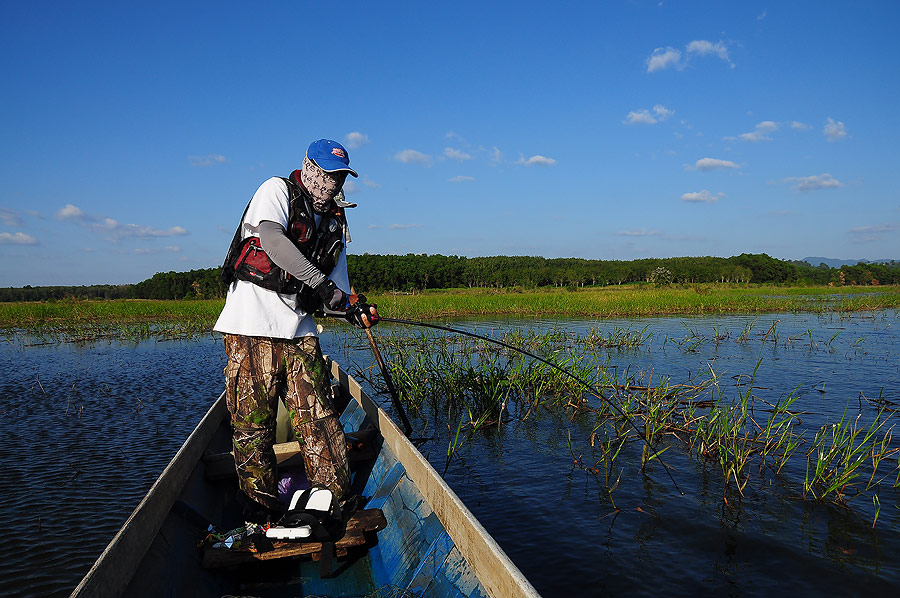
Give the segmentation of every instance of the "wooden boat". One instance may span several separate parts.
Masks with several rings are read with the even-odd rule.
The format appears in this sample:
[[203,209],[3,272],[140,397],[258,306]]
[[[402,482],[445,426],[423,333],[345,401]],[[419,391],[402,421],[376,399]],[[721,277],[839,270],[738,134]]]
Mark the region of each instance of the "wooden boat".
[[[538,596],[537,592],[423,456],[387,416],[337,363],[329,362],[338,388],[348,402],[340,418],[346,432],[375,427],[370,458],[355,464],[354,486],[367,501],[363,510],[379,509],[385,520],[371,525],[373,531],[356,534],[365,547],[336,545],[338,555],[333,576],[321,577],[319,564],[305,556],[269,559],[243,558],[252,562],[214,569],[198,545],[209,522],[225,525],[237,515],[234,480],[214,480],[213,471],[222,467],[221,456],[230,450],[231,437],[223,395],[216,401],[72,594],[76,597],[145,596],[401,596],[430,597],[487,596],[508,598]],[[299,452],[299,445],[295,442],[275,445],[279,463]],[[319,545],[307,546],[298,552],[315,552]]]

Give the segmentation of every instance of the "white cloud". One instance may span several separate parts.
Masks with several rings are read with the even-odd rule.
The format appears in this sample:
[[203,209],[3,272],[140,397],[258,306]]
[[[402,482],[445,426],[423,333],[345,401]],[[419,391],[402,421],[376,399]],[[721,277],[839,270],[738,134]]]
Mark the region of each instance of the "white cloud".
[[678,69],[683,68],[681,61],[681,52],[674,48],[668,47],[666,48],[656,48],[652,53],[650,57],[646,60],[647,72],[651,73],[673,67]]
[[730,161],[711,158],[702,158],[697,161],[694,168],[700,171],[710,171],[718,169],[734,169],[740,167],[735,163]]
[[207,167],[216,164],[227,162],[227,160],[222,154],[210,154],[205,156],[188,156],[187,158],[192,167]]
[[356,149],[369,143],[368,135],[360,132],[351,132],[345,136],[344,145],[349,149]]
[[616,234],[623,236],[633,236],[637,237],[644,236],[661,236],[663,232],[656,230],[647,230],[643,228],[629,231],[618,231]]
[[792,121],[781,123],[773,121],[762,121],[755,126],[753,131],[741,134],[736,137],[725,137],[724,140],[733,140],[738,139],[749,142],[772,141],[771,134],[779,130],[782,126],[797,130],[808,130],[814,128],[810,125],[799,121]]
[[672,116],[676,112],[667,108],[660,104],[655,104],[652,110],[660,122]]
[[110,239],[116,241],[126,238],[154,238],[186,235],[190,233],[181,226],[175,226],[168,229],[158,229],[150,226],[131,224],[123,224],[109,217],[91,215],[86,213],[78,207],[71,204],[68,204],[56,212],[56,219],[73,222],[77,224],[108,235]]
[[719,58],[735,69],[735,64],[731,60],[726,46],[722,40],[714,43],[706,40],[693,40],[686,45],[684,55],[680,50],[671,47],[661,48],[656,48],[645,61],[647,72],[651,73],[673,67],[677,70],[683,70],[694,57],[701,57],[711,55]]
[[690,56],[694,55],[699,56],[714,55],[726,62],[733,68],[735,66],[730,59],[727,49],[724,43],[720,41],[715,43],[710,42],[706,40],[696,40],[689,43],[686,48],[686,52]]
[[111,230],[117,238],[124,238],[128,237],[141,238],[154,238],[176,236],[180,236],[189,234],[187,230],[180,226],[176,226],[166,229],[158,229],[147,226],[132,224],[121,224],[111,219],[107,219],[108,223],[107,228]]
[[458,175],[447,180],[450,182],[472,182],[476,180],[474,177],[462,175]]
[[503,156],[501,151],[495,146],[492,148],[490,161],[494,164],[500,164],[503,160]]
[[741,134],[738,137],[743,140],[750,142],[771,141],[772,139],[769,135],[779,129],[779,125],[773,121],[762,121],[756,125],[754,131]]
[[849,232],[864,234],[879,234],[897,231],[900,230],[900,224],[896,223],[883,223],[885,224],[852,227]]
[[460,150],[455,149],[450,147],[446,147],[444,151],[444,155],[449,158],[462,161],[472,159],[471,155]]
[[347,194],[352,194],[358,192],[358,188],[354,180],[346,180],[343,186],[342,185],[342,190]]
[[654,124],[663,121],[672,116],[675,112],[658,103],[653,107],[652,111],[645,109],[636,110],[628,113],[623,123],[626,124]]
[[86,215],[81,209],[71,204],[68,204],[56,213],[56,217],[61,220],[78,220],[84,218]]
[[366,176],[364,176],[362,182],[365,185],[370,188],[379,188],[380,186],[377,182],[373,181]]
[[641,110],[629,112],[623,122],[625,124],[654,124],[658,121],[653,117],[649,111],[645,109],[641,109]]
[[34,245],[38,244],[37,239],[21,232],[14,233],[2,232],[0,235],[0,245],[8,244],[21,245]]
[[791,187],[799,192],[805,193],[810,191],[844,187],[845,185],[827,173],[823,173],[825,174],[805,177],[794,177],[783,179],[783,182],[790,183],[795,184]]
[[891,233],[892,237],[896,235],[896,231],[900,231],[900,223],[884,223],[884,224],[865,226],[857,226],[850,229],[851,240],[855,243],[866,243],[882,241],[884,233]]
[[835,121],[830,117],[829,117],[824,127],[824,133],[830,142],[837,141],[847,136],[844,123],[839,121]]
[[7,208],[0,207],[0,222],[5,226],[19,226],[22,224],[22,220],[18,213],[14,211]]
[[403,163],[410,164],[414,163],[430,166],[432,158],[431,156],[411,149],[407,149],[399,152],[395,155],[395,160]]
[[767,10],[764,9],[762,13],[761,14],[757,16],[757,20],[760,21],[764,20],[766,18],[767,14]]
[[535,155],[527,159],[523,157],[516,163],[523,164],[526,166],[531,166],[535,165],[542,166],[550,166],[555,164],[557,160],[539,155]]
[[682,201],[700,203],[713,203],[725,197],[725,194],[721,192],[713,196],[709,191],[705,189],[699,192],[691,192],[683,194],[680,198]]

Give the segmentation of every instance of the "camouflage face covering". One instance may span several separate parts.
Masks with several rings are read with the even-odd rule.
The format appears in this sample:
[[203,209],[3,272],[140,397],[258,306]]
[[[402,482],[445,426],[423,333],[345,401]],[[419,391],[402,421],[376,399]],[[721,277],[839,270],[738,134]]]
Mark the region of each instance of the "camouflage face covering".
[[348,173],[344,171],[330,173],[325,171],[308,158],[304,157],[300,175],[301,181],[313,200],[313,209],[318,213],[326,213],[330,203],[341,189]]

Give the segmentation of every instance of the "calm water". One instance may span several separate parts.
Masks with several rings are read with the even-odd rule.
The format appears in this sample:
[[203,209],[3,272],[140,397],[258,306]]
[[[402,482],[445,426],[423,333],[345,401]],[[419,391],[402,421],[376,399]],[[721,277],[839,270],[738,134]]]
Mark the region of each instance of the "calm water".
[[[881,490],[881,513],[874,530],[871,498],[857,498],[850,509],[798,500],[804,473],[802,463],[782,477],[749,484],[743,500],[722,501],[723,479],[716,463],[700,463],[674,448],[665,455],[685,496],[681,496],[658,466],[641,475],[637,444],[620,457],[624,477],[612,497],[621,511],[616,515],[604,489],[594,476],[574,467],[566,438],[571,433],[574,453],[590,457],[590,420],[544,411],[537,416],[469,437],[446,475],[451,485],[543,595],[767,595],[784,592],[859,595],[900,589],[900,506],[896,490]],[[24,338],[0,345],[0,455],[5,469],[0,481],[0,522],[9,534],[0,547],[0,595],[61,596],[70,593],[221,390],[222,343],[211,337],[202,340],[28,347]],[[542,320],[457,321],[451,325],[498,337],[511,328],[579,334],[648,327],[649,340],[636,350],[608,352],[609,364],[628,372],[647,371],[679,383],[713,367],[726,397],[738,395],[734,377],[751,374],[761,358],[754,395],[772,402],[796,388],[806,429],[838,420],[842,413],[872,415],[873,410],[861,396],[900,403],[900,322],[896,311],[847,317],[802,315],[636,319],[598,322]],[[324,334],[323,349],[350,367],[368,368],[372,361],[362,337]],[[442,471],[446,454],[446,422],[427,416],[412,423],[435,437],[422,450]],[[735,342],[752,323],[749,342]],[[776,329],[764,343],[760,341],[777,319]]]

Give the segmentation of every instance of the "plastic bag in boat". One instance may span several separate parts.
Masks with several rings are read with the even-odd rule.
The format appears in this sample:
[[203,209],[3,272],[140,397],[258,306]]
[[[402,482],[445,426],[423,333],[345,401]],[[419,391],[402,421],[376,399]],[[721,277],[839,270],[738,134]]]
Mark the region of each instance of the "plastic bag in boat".
[[287,508],[290,504],[293,497],[298,490],[305,490],[311,486],[302,467],[283,471],[278,484],[278,496],[279,502]]

